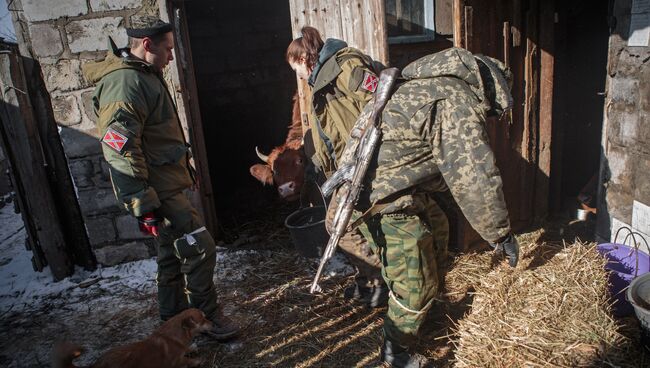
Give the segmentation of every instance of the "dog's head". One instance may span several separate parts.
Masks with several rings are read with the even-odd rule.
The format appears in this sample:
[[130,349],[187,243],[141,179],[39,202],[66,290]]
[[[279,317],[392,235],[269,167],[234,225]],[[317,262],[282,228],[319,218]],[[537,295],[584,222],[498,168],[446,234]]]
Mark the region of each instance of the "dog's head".
[[183,329],[187,331],[189,335],[193,337],[198,333],[211,330],[213,327],[213,323],[207,319],[205,315],[201,310],[195,308],[191,308],[183,311],[178,316],[181,320],[181,325]]

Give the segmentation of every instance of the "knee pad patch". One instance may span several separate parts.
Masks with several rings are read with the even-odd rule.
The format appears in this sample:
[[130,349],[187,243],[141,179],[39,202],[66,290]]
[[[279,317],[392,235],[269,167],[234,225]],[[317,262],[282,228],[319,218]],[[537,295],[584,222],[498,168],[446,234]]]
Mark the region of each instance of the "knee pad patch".
[[216,245],[212,237],[205,227],[202,227],[194,231],[179,238],[174,241],[174,250],[177,257],[182,259],[185,258],[190,258],[204,254],[211,255],[216,251]]

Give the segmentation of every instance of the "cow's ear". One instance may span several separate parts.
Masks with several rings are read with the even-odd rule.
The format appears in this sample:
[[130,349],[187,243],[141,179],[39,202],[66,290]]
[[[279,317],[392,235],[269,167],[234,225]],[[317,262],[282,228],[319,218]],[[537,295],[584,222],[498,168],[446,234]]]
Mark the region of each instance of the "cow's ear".
[[254,164],[250,169],[250,174],[261,182],[266,185],[273,185],[273,174],[270,166],[262,164]]

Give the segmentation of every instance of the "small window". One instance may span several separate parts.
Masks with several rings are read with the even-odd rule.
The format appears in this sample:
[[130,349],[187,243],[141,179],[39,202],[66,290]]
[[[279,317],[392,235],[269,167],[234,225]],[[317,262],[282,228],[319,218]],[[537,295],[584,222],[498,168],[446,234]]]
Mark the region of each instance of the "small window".
[[388,43],[392,44],[399,43],[407,43],[424,42],[433,40],[435,35],[434,16],[434,0],[385,0],[386,18],[388,37]]

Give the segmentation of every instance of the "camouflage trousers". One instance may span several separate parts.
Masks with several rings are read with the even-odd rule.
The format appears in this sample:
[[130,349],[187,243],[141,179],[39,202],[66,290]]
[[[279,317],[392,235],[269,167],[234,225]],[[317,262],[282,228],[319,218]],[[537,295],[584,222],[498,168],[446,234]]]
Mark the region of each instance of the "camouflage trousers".
[[211,235],[206,229],[196,210],[191,204],[185,194],[181,192],[160,201],[161,205],[156,211],[157,215],[164,218],[164,224],[157,239],[157,258],[158,270],[156,279],[158,288],[158,298],[160,317],[165,320],[190,307],[199,308],[210,318],[216,317],[217,309],[217,298],[213,278],[214,270],[216,263],[216,245]]
[[366,221],[365,226],[359,227],[365,236],[372,239],[382,263],[382,275],[390,290],[388,309],[383,329],[385,338],[402,345],[412,344],[436,295],[444,285],[444,276],[447,266],[447,246],[449,235],[449,226],[446,215],[431,197],[424,195],[418,199],[425,202],[415,214],[408,209],[395,213],[375,216]]

